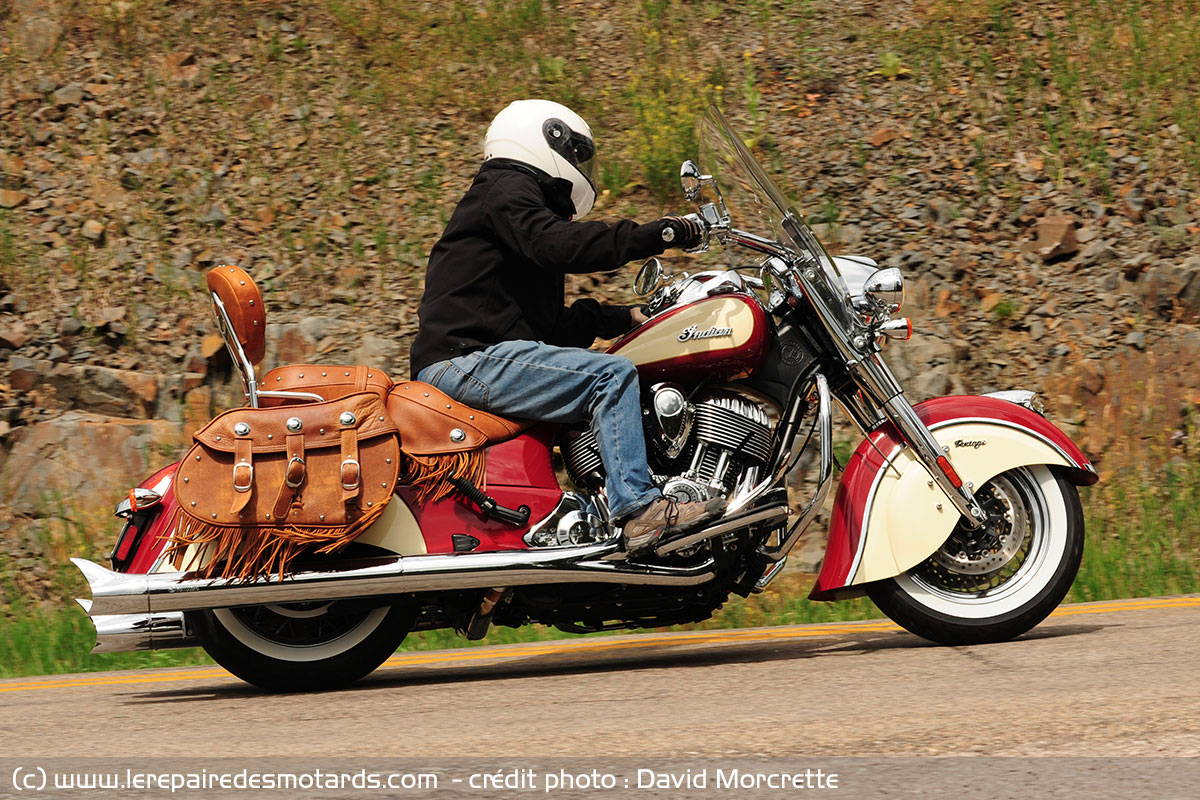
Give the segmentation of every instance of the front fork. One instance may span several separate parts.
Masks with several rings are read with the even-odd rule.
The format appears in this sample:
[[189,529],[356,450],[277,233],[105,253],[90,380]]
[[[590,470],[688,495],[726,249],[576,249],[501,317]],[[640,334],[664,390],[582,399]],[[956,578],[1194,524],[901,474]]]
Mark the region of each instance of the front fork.
[[949,461],[948,450],[940,445],[904,396],[902,388],[877,352],[853,365],[853,373],[856,381],[873,403],[895,427],[902,438],[962,516],[964,524],[973,529],[981,527],[986,522],[986,513],[974,496],[970,485],[963,482]]

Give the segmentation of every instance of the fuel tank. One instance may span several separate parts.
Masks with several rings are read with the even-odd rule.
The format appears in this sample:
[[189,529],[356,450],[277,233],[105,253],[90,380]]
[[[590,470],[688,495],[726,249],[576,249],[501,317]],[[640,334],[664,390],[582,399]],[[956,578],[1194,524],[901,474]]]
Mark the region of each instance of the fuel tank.
[[691,381],[703,378],[725,381],[741,379],[752,375],[763,363],[769,343],[769,319],[759,304],[741,295],[731,294],[705,298],[660,314],[620,339],[609,348],[608,352],[625,356],[633,361],[643,379]]

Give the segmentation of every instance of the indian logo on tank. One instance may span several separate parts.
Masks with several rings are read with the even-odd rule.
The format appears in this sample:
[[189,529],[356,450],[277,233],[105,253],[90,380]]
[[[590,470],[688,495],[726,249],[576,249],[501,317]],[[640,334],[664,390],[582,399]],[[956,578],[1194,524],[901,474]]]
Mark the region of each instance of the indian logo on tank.
[[686,328],[679,334],[678,339],[681,342],[693,340],[715,338],[733,335],[733,329],[714,326],[702,331],[695,325],[691,325]]

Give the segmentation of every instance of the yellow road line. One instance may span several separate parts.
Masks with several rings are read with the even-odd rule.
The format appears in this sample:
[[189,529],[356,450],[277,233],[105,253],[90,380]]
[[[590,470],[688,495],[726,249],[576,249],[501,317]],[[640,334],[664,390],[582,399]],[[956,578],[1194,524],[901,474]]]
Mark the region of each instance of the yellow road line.
[[[864,621],[766,628],[683,632],[664,634],[646,634],[618,641],[595,639],[494,646],[448,651],[397,654],[383,663],[387,667],[416,666],[534,656],[600,653],[654,647],[711,644],[726,642],[755,642],[853,634],[900,631],[900,627],[885,620]],[[213,678],[233,679],[232,675],[218,667],[183,671],[144,673],[133,677],[119,676],[84,677],[0,685],[0,693],[5,692],[96,686],[147,684]],[[1200,597],[1116,601],[1062,606],[1051,613],[1052,617],[1172,608],[1200,607]]]

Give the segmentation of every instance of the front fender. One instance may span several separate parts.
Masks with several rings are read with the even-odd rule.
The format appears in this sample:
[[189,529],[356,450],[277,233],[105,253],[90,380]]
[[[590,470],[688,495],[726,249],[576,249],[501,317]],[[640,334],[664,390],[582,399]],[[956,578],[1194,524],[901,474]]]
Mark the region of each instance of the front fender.
[[[927,559],[949,537],[959,517],[952,503],[889,423],[870,434],[850,457],[837,490],[825,558],[810,599],[829,600],[861,594],[863,584],[896,576]],[[1008,469],[1029,465],[1044,464],[1063,467],[1068,477],[1079,485],[1093,485],[1099,478],[1090,461],[1066,435],[1042,416],[1022,406],[993,397],[955,396],[927,400],[913,408],[943,447],[961,478],[977,487]]]

